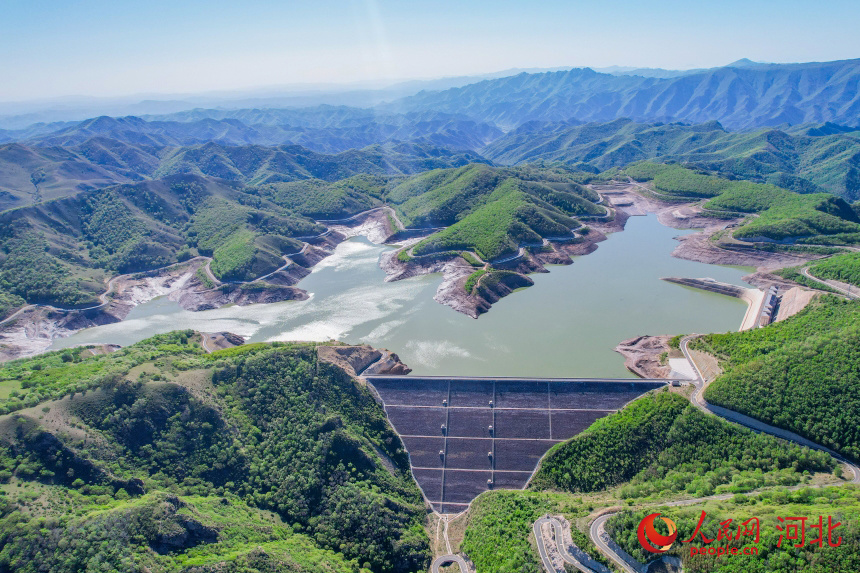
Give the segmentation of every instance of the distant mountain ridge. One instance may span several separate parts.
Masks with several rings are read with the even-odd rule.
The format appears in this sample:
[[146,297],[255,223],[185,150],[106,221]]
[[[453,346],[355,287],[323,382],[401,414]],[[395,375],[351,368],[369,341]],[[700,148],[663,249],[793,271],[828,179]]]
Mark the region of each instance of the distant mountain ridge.
[[860,59],[833,62],[789,64],[761,64],[742,60],[729,66],[668,78],[605,74],[586,68],[536,74],[525,74],[485,81],[439,92],[423,92],[396,102],[389,107],[402,112],[427,110],[468,116],[478,121],[493,123],[508,131],[528,121],[610,121],[624,116],[639,121],[682,121],[698,123],[715,120],[732,130],[789,124],[830,122],[852,126],[860,125]]
[[132,116],[114,118],[103,116],[72,123],[40,124],[24,130],[0,131],[0,141],[20,141],[32,146],[46,147],[51,146],[68,147],[82,144],[94,137],[104,137],[131,144],[158,147],[174,147],[214,142],[225,145],[270,145],[299,144],[318,152],[331,153],[391,142],[419,142],[459,149],[479,149],[502,135],[502,131],[490,124],[476,122],[468,118],[432,112],[381,115],[368,110],[322,106],[302,112],[291,110],[245,110],[238,114],[224,114],[220,119],[188,112],[185,121],[149,119]]

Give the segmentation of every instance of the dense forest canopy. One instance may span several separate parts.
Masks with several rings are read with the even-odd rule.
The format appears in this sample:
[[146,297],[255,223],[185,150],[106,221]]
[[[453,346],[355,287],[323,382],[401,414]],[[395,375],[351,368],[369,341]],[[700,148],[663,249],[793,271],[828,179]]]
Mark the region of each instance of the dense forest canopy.
[[829,295],[811,304],[797,315],[764,328],[735,333],[711,334],[693,342],[693,347],[712,353],[720,359],[724,372],[710,385],[705,394],[708,401],[792,431],[854,459],[860,458],[860,435],[857,422],[860,418],[860,303],[845,301]]
[[[334,571],[413,572],[427,567],[428,550],[422,497],[410,474],[406,452],[370,393],[338,367],[318,359],[315,345],[257,344],[204,354],[196,332],[181,331],[158,336],[105,356],[78,348],[4,364],[0,371],[12,413],[0,418],[0,546],[0,567],[51,573],[97,567],[102,571],[207,571],[227,567],[231,571]],[[39,405],[22,411],[18,391],[25,391],[24,402]]]

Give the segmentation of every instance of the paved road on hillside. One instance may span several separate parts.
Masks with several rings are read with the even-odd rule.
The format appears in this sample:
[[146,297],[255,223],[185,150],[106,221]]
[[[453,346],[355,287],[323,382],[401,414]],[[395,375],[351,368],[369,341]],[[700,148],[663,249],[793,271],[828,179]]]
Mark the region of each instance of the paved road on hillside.
[[[763,422],[724,408],[710,405],[702,395],[707,386],[704,377],[690,354],[689,347],[690,340],[700,335],[687,335],[680,340],[680,347],[685,357],[690,363],[696,373],[695,390],[691,397],[692,404],[706,413],[713,414],[758,432],[764,432],[797,444],[828,453],[845,466],[854,474],[852,480],[832,485],[860,484],[860,467],[837,453],[792,432],[771,426]],[[589,535],[593,543],[609,558],[627,573],[637,573],[635,569],[620,556],[603,538],[606,521],[618,512],[611,512],[603,515],[594,520],[590,526]],[[724,500],[732,498],[732,493],[654,504],[654,507],[692,505],[711,500]],[[802,487],[828,487],[827,485],[809,486],[800,485],[788,489],[798,489]]]
[[470,573],[470,570],[465,560],[459,555],[450,554],[437,557],[433,562],[431,568],[432,573],[439,573],[441,567],[455,562],[459,567],[461,573]]
[[589,531],[589,537],[598,549],[626,573],[637,573],[639,572],[635,569],[617,554],[604,540],[605,524],[608,519],[612,517],[616,513],[607,513],[595,519],[591,524]]
[[558,519],[548,516],[544,516],[535,521],[533,525],[533,531],[544,568],[551,573],[557,573],[545,544],[541,530],[541,526],[548,523],[553,527],[556,544],[556,548],[564,562],[573,566],[582,573],[611,573],[608,569],[597,562],[594,567],[590,567],[584,564],[567,552],[564,542],[563,527],[561,523]]
[[802,275],[812,280],[823,284],[852,299],[860,299],[860,289],[846,285],[849,288],[844,288],[841,286],[837,286],[844,284],[837,281],[830,281],[818,278],[811,274],[808,267],[803,267],[800,271]]
[[[118,275],[110,279],[107,284],[105,292],[97,296],[101,304],[88,307],[74,308],[69,308],[59,307],[52,305],[42,305],[32,304],[23,306],[10,316],[0,322],[0,326],[12,321],[21,314],[29,310],[36,308],[41,307],[58,312],[68,312],[94,310],[108,305],[110,302],[109,296],[113,290],[116,281],[122,278],[126,278],[139,273],[127,273],[129,274]],[[207,259],[207,257],[196,257],[191,259],[168,265],[150,272],[161,271],[176,266],[189,263],[199,259]]]

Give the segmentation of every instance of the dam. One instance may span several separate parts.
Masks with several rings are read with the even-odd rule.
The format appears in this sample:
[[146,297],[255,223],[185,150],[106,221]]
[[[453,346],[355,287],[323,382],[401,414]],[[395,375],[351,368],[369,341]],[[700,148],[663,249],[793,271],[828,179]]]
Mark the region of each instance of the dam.
[[665,386],[670,381],[662,379],[537,378],[410,376],[386,376],[364,376],[382,403],[387,416],[409,453],[411,470],[429,504],[438,513],[459,513],[467,509],[473,499],[488,489],[522,489],[528,482],[544,454],[555,444],[568,439],[588,428],[595,420],[614,412],[648,391]]

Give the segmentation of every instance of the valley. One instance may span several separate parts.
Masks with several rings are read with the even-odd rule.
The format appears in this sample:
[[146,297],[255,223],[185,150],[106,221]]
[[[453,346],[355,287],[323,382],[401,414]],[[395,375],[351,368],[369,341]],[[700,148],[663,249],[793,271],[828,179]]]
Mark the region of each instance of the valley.
[[[735,57],[729,65],[682,70],[633,67],[513,69],[492,74],[411,80],[389,86],[372,78],[349,89],[321,84],[284,95],[279,87],[155,98],[68,98],[42,102],[1,103],[0,132],[0,573],[571,573],[854,573],[860,570],[860,171],[860,59],[773,65]],[[233,52],[249,75],[261,70],[274,80],[305,65],[321,74],[390,73],[401,54],[386,44],[414,35],[425,53],[452,57],[436,34],[427,42],[423,26],[384,29],[390,5],[369,3],[370,25],[355,27],[374,41],[352,47],[364,64],[329,57],[351,41],[343,29],[326,41],[326,65],[310,51],[249,55],[274,37],[307,43],[314,27],[302,5],[288,11],[308,28],[265,27],[284,7],[269,5],[253,32],[216,63],[226,79]],[[149,45],[140,53],[184,53],[171,41],[207,45],[211,27],[231,6],[177,19],[183,33]],[[457,6],[458,17],[445,21],[445,33],[478,42],[503,22],[507,7],[482,10],[480,25],[469,23],[468,6]],[[839,537],[799,543],[780,524],[803,519],[809,541],[818,515]],[[730,556],[691,551],[689,534],[724,548],[755,544],[755,555]],[[565,23],[565,41],[579,41],[590,8]],[[524,15],[504,45],[522,51],[515,38],[534,27]],[[121,52],[131,36],[102,42],[98,53]],[[774,36],[744,7],[758,34],[774,46]],[[732,529],[756,520],[755,542]],[[204,78],[207,64],[201,59],[186,76]],[[90,34],[104,39],[108,14]],[[636,51],[655,40],[636,34]],[[31,50],[11,50],[16,65]],[[101,58],[82,57],[97,70]]]

